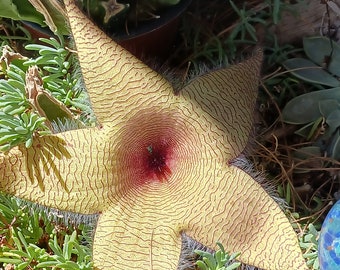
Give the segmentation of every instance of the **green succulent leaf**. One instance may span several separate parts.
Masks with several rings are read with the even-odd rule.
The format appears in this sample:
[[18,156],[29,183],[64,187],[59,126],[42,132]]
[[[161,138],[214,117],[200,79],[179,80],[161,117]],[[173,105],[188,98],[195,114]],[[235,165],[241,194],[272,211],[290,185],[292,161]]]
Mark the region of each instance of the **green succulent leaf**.
[[195,250],[195,253],[201,256],[203,258],[195,263],[200,270],[232,270],[237,268],[241,265],[240,264],[239,262],[232,262],[241,254],[239,253],[234,253],[230,255],[226,252],[223,246],[220,242],[216,242],[219,248],[214,254],[212,254],[208,252],[199,250]]
[[295,124],[306,124],[317,120],[322,115],[319,109],[319,103],[324,100],[328,100],[331,99],[336,100],[340,103],[340,87],[324,90],[316,91],[301,95],[295,98],[288,102],[282,112],[283,118],[286,123]]
[[340,127],[340,109],[336,109],[330,113],[326,119],[326,122],[329,128],[329,132],[331,133],[335,132],[336,129]]
[[315,84],[320,84],[332,87],[340,86],[340,81],[339,81],[329,73],[327,71],[323,70],[321,66],[317,65],[311,61],[303,58],[293,58],[287,60],[283,62],[283,66],[294,75],[299,78],[305,81]]
[[299,242],[300,246],[304,252],[304,258],[306,258],[307,264],[308,267],[309,265],[309,269],[317,270],[320,269],[318,257],[318,245],[319,231],[317,231],[313,224],[309,224],[307,229],[304,233],[304,234],[299,237]]
[[338,129],[333,136],[331,143],[327,150],[329,156],[337,160],[340,160],[340,130]]
[[48,129],[44,123],[46,118],[41,117],[34,113],[28,114],[24,112],[19,115],[12,115],[7,113],[3,111],[0,111],[0,146],[2,151],[7,151],[8,149],[21,143],[24,143],[27,148],[32,145],[34,133],[37,131],[47,131]]
[[326,118],[334,111],[338,109],[340,109],[340,102],[336,100],[332,99],[327,99],[325,100],[321,100],[319,103],[319,109],[321,114]]
[[322,67],[326,66],[328,71],[340,78],[340,47],[337,43],[330,40],[329,38],[319,36],[315,37],[304,38],[303,42],[304,50],[306,54],[313,62]]
[[197,261],[196,263],[197,267],[201,270],[209,270],[208,266],[202,261]]

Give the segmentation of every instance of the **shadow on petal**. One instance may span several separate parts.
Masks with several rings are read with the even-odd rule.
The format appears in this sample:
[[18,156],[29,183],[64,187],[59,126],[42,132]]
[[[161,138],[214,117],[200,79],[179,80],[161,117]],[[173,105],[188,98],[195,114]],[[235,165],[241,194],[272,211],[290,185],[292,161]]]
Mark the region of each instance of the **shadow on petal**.
[[44,185],[44,181],[42,173],[43,172],[47,175],[53,174],[60,183],[63,189],[67,192],[69,191],[61,174],[59,169],[54,162],[55,159],[59,160],[64,159],[70,159],[71,156],[66,147],[65,148],[66,143],[64,139],[54,136],[45,136],[35,141],[34,145],[28,149],[24,148],[23,146],[19,148],[22,153],[26,155],[25,159],[26,167],[30,181],[34,185],[34,179],[36,179],[41,190],[44,192],[45,188]]

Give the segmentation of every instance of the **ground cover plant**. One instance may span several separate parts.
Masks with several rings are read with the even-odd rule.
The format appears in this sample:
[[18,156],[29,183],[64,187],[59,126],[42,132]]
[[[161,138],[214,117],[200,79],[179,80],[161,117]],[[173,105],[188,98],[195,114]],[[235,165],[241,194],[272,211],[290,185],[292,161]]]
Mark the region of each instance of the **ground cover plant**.
[[[316,243],[321,222],[338,187],[337,173],[339,165],[336,155],[338,151],[331,151],[325,157],[317,144],[324,133],[319,133],[333,123],[329,115],[337,119],[337,113],[320,114],[312,123],[301,123],[287,124],[283,111],[288,101],[303,94],[316,90],[323,91],[321,82],[306,82],[297,78],[294,72],[295,67],[287,66],[290,60],[297,57],[306,59],[310,56],[304,54],[302,44],[290,44],[278,45],[275,35],[266,32],[264,36],[266,52],[263,85],[259,102],[258,121],[256,126],[258,134],[249,155],[258,170],[267,172],[268,180],[278,186],[278,192],[286,201],[290,207],[286,212],[300,238],[300,245],[303,250],[310,269],[318,269],[316,251]],[[269,29],[271,25],[280,21],[280,14],[290,6],[280,1],[251,1],[243,5],[230,1],[227,6],[224,1],[213,1],[209,4],[196,1],[187,14],[181,32],[182,38],[178,42],[178,50],[169,60],[169,65],[176,68],[182,79],[191,73],[199,73],[203,70],[232,63],[251,51],[262,37],[257,34],[260,28]],[[46,62],[42,62],[46,69],[47,78],[42,77],[42,84],[49,90],[49,94],[42,95],[60,108],[59,102],[65,104],[67,109],[59,109],[61,113],[71,117],[70,127],[78,126],[78,120],[88,126],[94,121],[88,106],[84,101],[83,92],[77,89],[77,83],[67,71],[69,51],[55,40],[43,45],[31,45],[27,47],[42,52],[41,59],[49,55],[54,55]],[[48,262],[55,266],[59,263],[74,262],[80,267],[90,267],[89,254],[85,244],[86,255],[78,255],[77,236],[71,231],[79,225],[63,230],[70,235],[68,239],[60,237],[52,244],[55,257],[51,258],[45,255],[43,249],[47,246],[37,246],[42,233],[37,233],[33,238],[29,232],[19,233],[19,228],[23,227],[16,217],[4,213],[9,210],[4,210],[3,215],[7,217],[2,226],[13,230],[17,251],[13,252],[7,247],[13,247],[13,243],[4,243],[7,261],[3,263],[18,264],[18,256],[28,259],[20,267],[26,267],[28,261],[33,267],[38,267],[39,263]],[[50,114],[43,116],[37,116],[21,93],[14,93],[10,100],[4,100],[2,111],[1,144],[4,150],[23,143],[30,147],[33,133],[51,132],[59,127],[51,127],[48,121],[43,122]],[[22,52],[22,44],[19,40],[26,42],[30,38],[22,34],[12,36],[9,31],[21,31],[16,22],[3,20],[4,29],[3,44],[8,44],[16,52]],[[11,83],[23,89],[24,78],[16,67],[25,68],[24,62],[28,59],[16,59],[13,68],[3,75],[11,78]],[[336,126],[331,133],[333,141],[327,146],[335,150],[338,145],[338,130]],[[68,251],[57,251],[57,245],[63,250],[63,243],[70,240],[76,242]],[[301,131],[296,132],[295,124],[310,124],[301,137]],[[32,219],[32,227],[37,228],[37,220],[44,220],[43,216],[30,217],[26,215],[26,219]],[[48,231],[50,241],[55,238],[53,228]],[[61,61],[52,62],[54,56],[63,57]],[[50,75],[61,80],[47,80]],[[283,66],[287,68],[291,73],[284,72]],[[12,203],[4,199],[4,205]],[[40,227],[47,227],[40,222]],[[67,91],[59,92],[66,87]],[[194,24],[195,28],[187,27]],[[275,71],[281,67],[280,72]],[[24,210],[28,207],[22,206]],[[208,260],[212,258],[207,255]]]

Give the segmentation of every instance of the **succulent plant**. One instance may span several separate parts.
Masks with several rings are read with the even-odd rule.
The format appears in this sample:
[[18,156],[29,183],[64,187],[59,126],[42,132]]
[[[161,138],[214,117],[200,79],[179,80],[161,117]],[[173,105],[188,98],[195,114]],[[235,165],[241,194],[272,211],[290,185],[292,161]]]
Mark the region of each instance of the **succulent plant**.
[[[9,18],[13,20],[17,20],[31,22],[35,23],[42,27],[49,26],[51,30],[55,33],[65,35],[69,34],[67,27],[65,23],[65,16],[63,8],[61,3],[57,0],[49,0],[45,1],[33,0],[0,0],[0,6],[2,7],[0,10],[0,18]],[[49,17],[45,17],[41,14],[45,14],[47,9],[49,12]]]
[[38,56],[30,59],[12,51],[8,46],[1,47],[2,53],[0,60],[2,71],[0,83],[0,151],[4,151],[23,143],[28,147],[32,146],[33,138],[38,135],[49,133],[57,128],[58,126],[67,125],[74,123],[77,128],[81,126],[79,119],[84,120],[86,119],[91,120],[86,115],[85,111],[90,112],[89,105],[84,104],[83,100],[86,95],[80,87],[79,80],[75,73],[71,75],[75,68],[75,63],[72,59],[72,54],[65,47],[63,40],[59,41],[53,38],[49,39],[40,39],[41,44],[28,44],[25,49],[38,52]]
[[320,88],[325,88],[322,90],[314,91],[296,97],[286,104],[282,114],[286,123],[302,126],[295,132],[308,139],[316,138],[314,147],[302,148],[306,153],[322,155],[323,152],[329,157],[340,160],[340,83],[339,79],[340,75],[340,46],[336,43],[324,37],[304,38],[304,50],[309,59],[301,58],[294,58],[287,60],[283,63],[287,70],[299,78],[307,82],[314,84],[318,84]]

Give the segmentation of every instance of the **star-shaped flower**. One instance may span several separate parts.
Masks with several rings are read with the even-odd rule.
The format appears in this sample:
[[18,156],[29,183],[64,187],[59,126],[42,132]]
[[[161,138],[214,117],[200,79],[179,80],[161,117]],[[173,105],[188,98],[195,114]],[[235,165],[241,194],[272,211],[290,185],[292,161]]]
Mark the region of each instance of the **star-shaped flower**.
[[99,126],[94,128],[69,131],[54,135],[36,138],[31,148],[18,147],[0,155],[0,190],[49,207],[86,214],[100,213],[93,243],[93,260],[97,269],[176,269],[181,251],[181,232],[210,247],[214,247],[217,241],[222,242],[228,251],[241,252],[240,261],[266,269],[307,269],[294,232],[288,220],[278,206],[252,177],[240,169],[230,164],[231,160],[238,156],[246,145],[252,122],[252,115],[259,77],[261,53],[240,64],[203,75],[190,82],[179,94],[175,95],[170,83],[111,40],[86,18],[71,1],[67,0],[65,4],[75,42],[84,79]]

